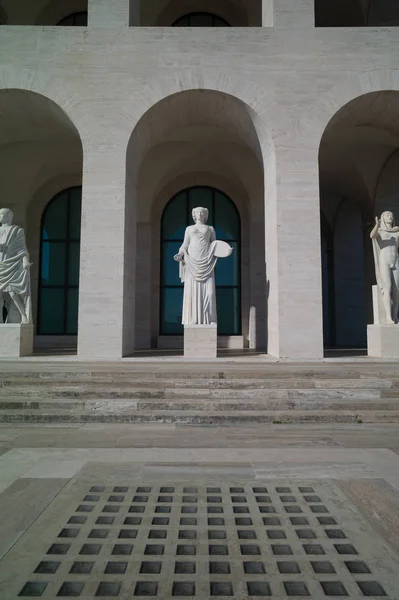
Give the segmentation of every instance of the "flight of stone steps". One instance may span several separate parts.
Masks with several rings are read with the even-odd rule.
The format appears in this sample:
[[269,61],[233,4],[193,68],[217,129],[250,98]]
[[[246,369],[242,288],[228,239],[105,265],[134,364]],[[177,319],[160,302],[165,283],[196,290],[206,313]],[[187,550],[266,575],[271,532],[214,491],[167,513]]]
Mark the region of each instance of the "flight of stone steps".
[[174,363],[168,364],[144,363],[140,364],[119,362],[114,364],[50,363],[1,363],[0,368],[0,423],[30,422],[41,423],[94,422],[116,422],[148,423],[152,422],[214,424],[255,422],[274,423],[325,422],[399,422],[399,368],[393,363],[349,364],[294,364],[282,363],[258,364]]

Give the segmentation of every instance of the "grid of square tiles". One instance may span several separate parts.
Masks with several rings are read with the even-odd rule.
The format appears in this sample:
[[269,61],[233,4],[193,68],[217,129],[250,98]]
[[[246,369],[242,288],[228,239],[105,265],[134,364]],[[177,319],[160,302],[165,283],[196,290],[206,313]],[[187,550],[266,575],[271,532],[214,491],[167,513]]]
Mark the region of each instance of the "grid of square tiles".
[[321,597],[342,596],[357,598],[386,595],[383,585],[374,577],[372,565],[362,558],[359,550],[347,536],[342,526],[313,486],[230,485],[221,486],[151,485],[109,487],[100,485],[90,487],[61,526],[58,536],[18,595],[25,597],[117,597],[127,590],[134,596],[172,597],[256,596]]

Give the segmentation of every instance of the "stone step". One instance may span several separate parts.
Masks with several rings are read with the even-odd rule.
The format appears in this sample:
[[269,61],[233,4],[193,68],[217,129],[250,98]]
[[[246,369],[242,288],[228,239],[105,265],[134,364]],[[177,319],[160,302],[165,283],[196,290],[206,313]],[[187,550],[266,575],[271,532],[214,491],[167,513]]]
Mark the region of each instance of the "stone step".
[[[234,379],[194,379],[156,380],[147,378],[127,380],[116,377],[111,381],[112,387],[121,389],[133,387],[140,389],[186,389],[190,388],[197,389],[280,389],[332,389],[336,388],[343,389],[394,389],[399,388],[399,376],[397,380],[377,378],[347,379],[310,379],[306,378],[284,379],[252,379],[248,378]],[[10,377],[0,381],[0,387],[11,392],[15,387],[23,390],[27,385],[31,389],[38,389],[43,390],[55,388],[77,386],[88,388],[102,387],[107,382],[100,377],[82,382],[72,382],[67,378],[61,378],[55,381],[51,379],[42,379],[26,378],[22,380]]]
[[394,423],[399,422],[399,411],[369,410],[353,411],[343,410],[338,412],[330,410],[320,411],[302,411],[298,410],[290,411],[231,411],[199,413],[193,410],[181,412],[163,411],[139,412],[135,411],[128,414],[111,412],[107,413],[83,411],[63,412],[38,411],[28,412],[17,412],[12,410],[0,412],[0,423],[16,423],[20,422],[29,423],[88,423],[155,423],[226,424],[251,422],[266,423],[359,423],[379,422]]
[[3,362],[0,372],[0,382],[7,381],[26,381],[33,380],[37,382],[41,380],[87,382],[91,380],[108,382],[144,380],[161,382],[167,380],[218,380],[291,380],[310,381],[316,379],[338,380],[345,379],[365,380],[374,379],[390,379],[399,381],[399,373],[395,363],[379,365],[362,365],[356,368],[352,365],[348,367],[344,365],[338,366],[316,366],[276,364],[268,365],[258,365],[249,369],[243,365],[236,365],[235,369],[223,368],[222,364],[210,370],[209,365],[203,365],[198,369],[198,363],[183,363],[177,368],[172,365],[168,368],[145,364],[122,370],[117,363],[110,369],[103,369],[98,366],[85,369],[81,366],[71,368],[71,366],[61,369],[59,365],[55,369],[50,366],[46,368],[41,364],[33,370],[29,364],[22,367],[20,362],[17,367],[9,368]]
[[55,385],[50,388],[42,388],[38,386],[26,386],[7,388],[0,388],[0,399],[22,398],[27,399],[37,398],[44,399],[52,398],[87,399],[120,398],[143,400],[144,399],[155,399],[172,400],[189,397],[196,400],[223,399],[298,399],[303,398],[316,400],[320,398],[329,399],[379,399],[382,392],[378,389],[270,389],[265,388],[241,389],[211,389],[183,388],[161,389],[152,388],[144,389],[127,387],[70,385],[61,386]]
[[352,398],[328,399],[322,397],[318,398],[283,399],[267,398],[263,400],[239,399],[231,399],[195,400],[188,398],[169,400],[156,399],[142,400],[123,398],[107,398],[92,400],[78,400],[58,399],[36,400],[26,399],[10,400],[4,399],[0,400],[0,411],[9,410],[18,410],[27,411],[31,410],[74,411],[74,410],[127,413],[134,411],[156,411],[160,410],[175,411],[195,411],[199,412],[214,411],[265,411],[298,410],[314,411],[323,410],[349,410],[353,411],[364,410],[399,410],[399,402],[398,398],[386,399],[366,399]]

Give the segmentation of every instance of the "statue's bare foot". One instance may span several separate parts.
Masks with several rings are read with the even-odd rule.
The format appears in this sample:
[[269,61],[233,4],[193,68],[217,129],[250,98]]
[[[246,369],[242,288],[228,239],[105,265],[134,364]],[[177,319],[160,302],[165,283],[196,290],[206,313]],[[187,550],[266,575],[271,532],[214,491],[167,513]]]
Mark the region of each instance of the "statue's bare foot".
[[395,324],[393,320],[391,319],[387,319],[387,324]]

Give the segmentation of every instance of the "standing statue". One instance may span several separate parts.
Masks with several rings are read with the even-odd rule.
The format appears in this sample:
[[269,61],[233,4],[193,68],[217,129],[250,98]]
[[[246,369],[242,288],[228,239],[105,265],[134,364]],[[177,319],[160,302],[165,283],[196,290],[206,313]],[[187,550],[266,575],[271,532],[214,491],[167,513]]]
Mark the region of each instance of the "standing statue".
[[0,318],[0,323],[3,323],[3,307],[5,301],[7,310],[7,323],[32,323],[31,308],[30,269],[29,254],[26,247],[24,231],[18,226],[12,224],[14,215],[10,209],[2,208],[0,212],[0,302],[1,311]]
[[192,216],[195,224],[186,228],[183,243],[174,259],[179,262],[179,276],[184,285],[182,320],[182,325],[201,325],[216,324],[217,317],[216,308],[215,277],[214,271],[217,259],[229,256],[234,249],[225,242],[216,240],[215,231],[213,227],[206,224],[209,212],[205,207],[197,207],[192,210]]
[[376,223],[370,234],[372,240],[377,284],[381,293],[386,316],[386,323],[391,324],[398,323],[399,295],[399,257],[398,253],[399,233],[399,227],[395,226],[394,217],[393,212],[386,211],[381,214],[381,219],[375,218]]

